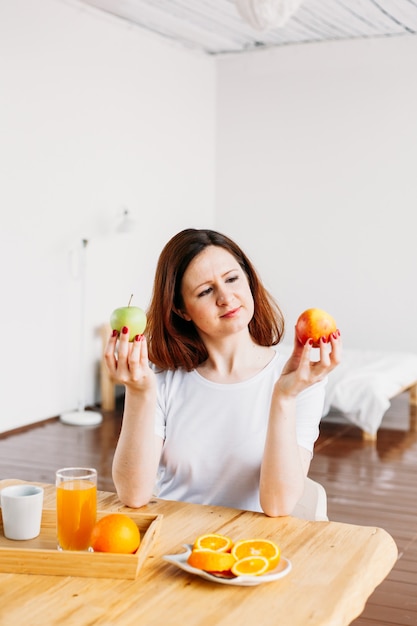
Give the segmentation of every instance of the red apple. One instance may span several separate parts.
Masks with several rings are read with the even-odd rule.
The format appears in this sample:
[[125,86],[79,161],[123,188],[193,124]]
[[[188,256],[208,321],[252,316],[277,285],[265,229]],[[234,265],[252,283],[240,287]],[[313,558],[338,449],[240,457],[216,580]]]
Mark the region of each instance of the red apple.
[[334,318],[325,311],[317,308],[310,308],[303,312],[297,320],[295,329],[297,337],[304,346],[308,339],[313,339],[313,347],[319,347],[319,341],[321,337],[325,337],[328,341],[330,335],[338,329]]

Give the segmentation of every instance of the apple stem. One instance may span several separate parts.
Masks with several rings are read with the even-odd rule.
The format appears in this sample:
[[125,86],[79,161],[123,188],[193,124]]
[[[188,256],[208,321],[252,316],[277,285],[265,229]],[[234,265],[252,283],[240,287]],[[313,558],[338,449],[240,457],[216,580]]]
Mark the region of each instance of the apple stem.
[[131,294],[128,304],[128,307],[130,307],[133,296],[133,294]]

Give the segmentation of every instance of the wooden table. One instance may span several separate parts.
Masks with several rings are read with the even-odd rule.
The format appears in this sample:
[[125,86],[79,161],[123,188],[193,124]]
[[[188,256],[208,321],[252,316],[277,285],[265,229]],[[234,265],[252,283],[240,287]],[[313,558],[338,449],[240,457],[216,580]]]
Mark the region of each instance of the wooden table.
[[[26,624],[30,626],[100,626],[232,626],[272,625],[305,626],[347,626],[362,612],[369,596],[388,574],[397,560],[397,547],[391,536],[384,529],[331,522],[309,522],[290,517],[269,518],[261,514],[220,507],[205,506],[155,499],[139,511],[164,515],[158,540],[135,580],[71,577],[0,573],[0,625],[7,626]],[[253,587],[233,587],[210,582],[184,572],[162,559],[162,555],[183,552],[182,544],[192,542],[196,536],[209,532],[217,532],[229,535],[234,539],[257,537],[271,538],[279,544],[283,555],[292,561],[292,570],[285,578]],[[120,502],[115,494],[99,492],[99,510],[130,512]],[[55,508],[55,487],[44,484],[45,490],[45,508]],[[0,488],[19,481],[2,480]]]

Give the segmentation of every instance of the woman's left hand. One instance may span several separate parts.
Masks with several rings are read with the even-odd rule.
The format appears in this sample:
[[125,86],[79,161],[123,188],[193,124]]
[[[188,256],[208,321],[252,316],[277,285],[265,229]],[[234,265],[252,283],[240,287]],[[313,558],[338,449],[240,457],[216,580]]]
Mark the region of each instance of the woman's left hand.
[[274,387],[286,395],[294,396],[310,386],[320,381],[328,375],[341,361],[342,348],[341,331],[337,330],[329,336],[328,340],[321,338],[316,360],[311,360],[312,343],[307,341],[304,347],[295,334],[294,346],[293,351],[283,370],[281,376]]

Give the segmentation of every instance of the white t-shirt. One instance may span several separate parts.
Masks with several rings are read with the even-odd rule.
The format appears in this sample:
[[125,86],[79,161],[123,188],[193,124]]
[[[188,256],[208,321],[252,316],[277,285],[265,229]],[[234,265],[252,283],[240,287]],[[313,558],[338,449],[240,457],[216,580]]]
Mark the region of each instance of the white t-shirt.
[[[272,389],[288,358],[276,352],[270,363],[252,378],[243,382],[228,384],[214,383],[204,378],[195,370],[188,372],[182,370],[157,372],[158,398],[155,431],[164,440],[155,494],[159,497],[166,499],[233,507],[239,509],[261,511],[259,500],[259,478],[268,422]],[[319,424],[322,414],[325,391],[325,380],[308,388],[297,396],[296,429],[298,444],[311,452],[319,433]]]

